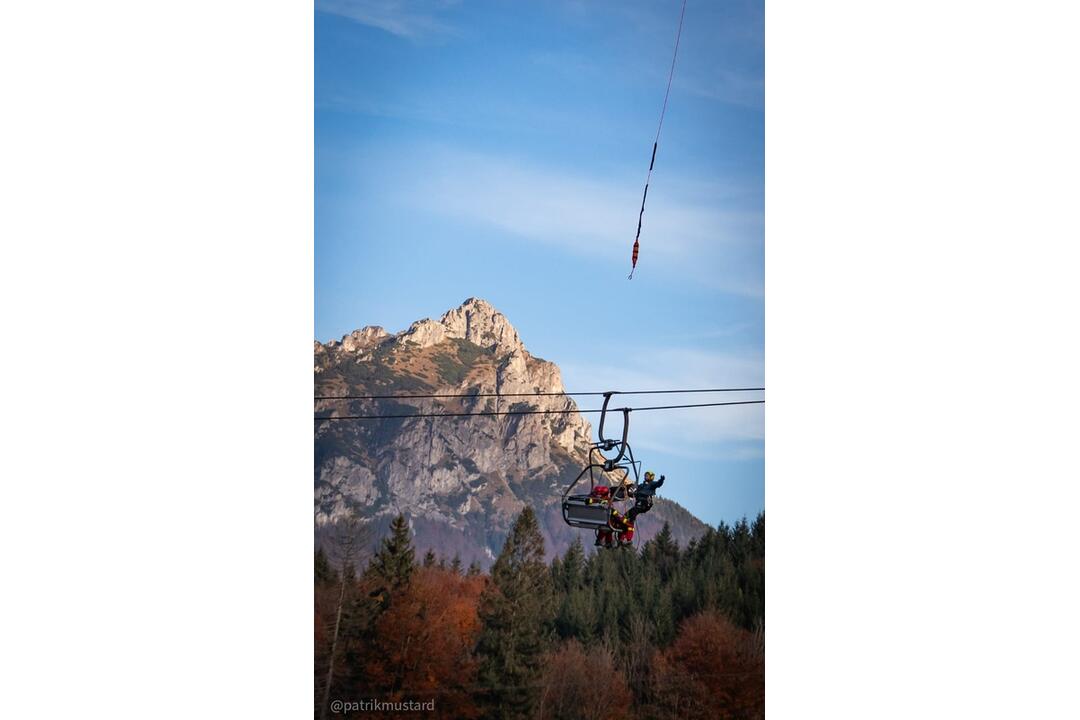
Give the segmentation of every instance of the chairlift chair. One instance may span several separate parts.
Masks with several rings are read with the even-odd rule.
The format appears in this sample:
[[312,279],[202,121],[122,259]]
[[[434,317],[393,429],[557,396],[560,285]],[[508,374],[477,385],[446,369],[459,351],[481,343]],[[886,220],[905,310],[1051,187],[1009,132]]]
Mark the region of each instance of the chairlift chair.
[[[627,441],[630,408],[621,408],[624,420],[621,440],[604,437],[604,426],[609,403],[612,392],[606,392],[598,429],[599,441],[590,445],[588,463],[563,493],[562,510],[564,521],[571,527],[600,531],[605,529],[617,532],[611,521],[613,513],[621,503],[629,503],[640,478],[640,462],[634,459],[633,452]],[[605,484],[612,489],[608,499],[598,499],[593,496],[593,489],[599,484]],[[589,480],[589,493],[572,492],[587,475]],[[615,457],[608,457],[603,453],[617,449]],[[611,478],[608,482],[597,482]]]

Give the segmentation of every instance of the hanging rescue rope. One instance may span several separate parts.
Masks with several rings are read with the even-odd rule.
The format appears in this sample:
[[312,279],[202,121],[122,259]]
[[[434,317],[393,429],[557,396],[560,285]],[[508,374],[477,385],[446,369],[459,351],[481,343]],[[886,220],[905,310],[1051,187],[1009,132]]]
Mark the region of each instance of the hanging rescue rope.
[[639,253],[639,241],[642,224],[642,220],[649,186],[658,148],[658,144],[670,92],[681,35],[686,5],[686,0],[683,0],[682,6],[671,66],[661,113],[655,138],[641,205],[638,222],[632,254],[632,269],[627,279],[632,279]]

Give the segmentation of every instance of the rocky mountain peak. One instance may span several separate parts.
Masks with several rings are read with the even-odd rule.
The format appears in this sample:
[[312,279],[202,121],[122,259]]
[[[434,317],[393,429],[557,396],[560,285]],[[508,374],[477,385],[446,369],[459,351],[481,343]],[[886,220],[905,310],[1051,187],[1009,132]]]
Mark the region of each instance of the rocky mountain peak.
[[479,298],[469,298],[457,308],[447,311],[438,322],[428,319],[417,321],[398,337],[398,342],[402,344],[411,342],[423,348],[439,344],[447,339],[458,339],[465,340],[485,349],[501,354],[524,350],[518,333],[505,316],[487,301]]
[[466,340],[482,347],[493,348],[502,351],[524,350],[518,334],[507,318],[487,301],[477,298],[469,298],[459,307],[449,311],[442,316],[441,322],[450,337],[456,337]]

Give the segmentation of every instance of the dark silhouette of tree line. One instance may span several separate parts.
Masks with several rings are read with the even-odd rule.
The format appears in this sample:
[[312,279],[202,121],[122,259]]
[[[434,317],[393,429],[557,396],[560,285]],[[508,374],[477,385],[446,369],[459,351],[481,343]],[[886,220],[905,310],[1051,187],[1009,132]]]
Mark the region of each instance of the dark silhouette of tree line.
[[[764,515],[729,526],[722,523],[682,549],[672,540],[669,526],[640,548],[587,553],[579,538],[563,555],[546,564],[543,541],[534,513],[528,506],[519,514],[489,575],[428,554],[417,562],[407,521],[400,515],[363,571],[356,570],[354,553],[333,564],[321,547],[315,554],[315,716],[326,717],[329,700],[435,701],[434,716],[449,718],[573,718],[602,720],[633,712],[636,718],[764,718]],[[368,712],[364,715],[394,717],[394,712]]]

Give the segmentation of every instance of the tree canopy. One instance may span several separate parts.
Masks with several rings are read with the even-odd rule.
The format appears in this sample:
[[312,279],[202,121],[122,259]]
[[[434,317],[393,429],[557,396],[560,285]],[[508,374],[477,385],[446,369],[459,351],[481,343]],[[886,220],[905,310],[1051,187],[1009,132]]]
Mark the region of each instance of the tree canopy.
[[[526,507],[517,517],[488,574],[475,562],[463,574],[460,561],[437,564],[432,556],[417,565],[407,518],[397,516],[362,576],[334,567],[322,549],[315,551],[316,716],[323,697],[435,700],[437,718],[610,718],[632,713],[639,717],[756,718],[764,717],[764,515],[711,529],[681,549],[667,527],[641,548],[595,551],[577,539],[562,556],[545,563],[545,545],[534,512]],[[328,695],[324,680],[332,674],[333,692]],[[333,644],[335,621],[340,625],[340,641]],[[333,651],[337,670],[327,673]]]

